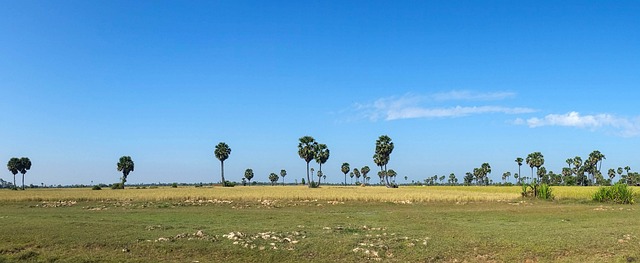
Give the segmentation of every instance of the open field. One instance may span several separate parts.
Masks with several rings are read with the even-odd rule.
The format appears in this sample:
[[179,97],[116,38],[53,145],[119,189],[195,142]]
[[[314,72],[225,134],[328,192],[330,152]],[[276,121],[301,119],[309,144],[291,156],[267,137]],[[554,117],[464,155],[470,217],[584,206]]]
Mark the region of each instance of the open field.
[[[503,187],[451,186],[403,187],[395,190],[377,186],[371,187],[356,187],[324,186],[319,189],[309,189],[303,186],[249,186],[232,188],[214,187],[193,187],[141,189],[128,188],[124,190],[115,190],[107,189],[96,191],[89,188],[73,189],[32,189],[28,191],[0,191],[0,201],[53,201],[64,200],[87,201],[123,200],[144,201],[170,201],[220,199],[242,201],[254,201],[260,199],[313,200],[383,202],[403,201],[420,202],[436,202],[507,201],[516,199],[520,197],[521,186]],[[559,187],[552,187],[557,200],[590,200],[597,187]]]
[[36,189],[24,191],[0,191],[0,257],[0,261],[69,262],[299,262],[521,262],[630,262],[640,260],[640,225],[636,222],[640,215],[637,205],[615,205],[594,203],[587,200],[595,188],[571,187],[555,187],[558,200],[553,202],[520,199],[518,187],[407,187],[396,189],[376,187],[326,187],[319,189],[275,186],[271,187],[128,189],[95,191],[84,189]]

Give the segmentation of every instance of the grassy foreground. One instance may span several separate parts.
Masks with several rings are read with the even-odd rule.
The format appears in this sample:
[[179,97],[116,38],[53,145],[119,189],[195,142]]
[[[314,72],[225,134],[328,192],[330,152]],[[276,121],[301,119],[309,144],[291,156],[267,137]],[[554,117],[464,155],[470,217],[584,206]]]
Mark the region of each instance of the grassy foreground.
[[303,262],[364,262],[373,261],[408,262],[627,262],[640,260],[640,225],[636,222],[640,215],[636,205],[603,205],[586,201],[595,188],[568,187],[555,189],[559,200],[554,202],[523,200],[518,197],[518,188],[487,187],[408,187],[397,189],[346,187],[328,187],[317,189],[278,186],[271,187],[128,189],[124,190],[47,189],[20,191],[0,191],[0,258],[0,262],[28,261],[37,262]]

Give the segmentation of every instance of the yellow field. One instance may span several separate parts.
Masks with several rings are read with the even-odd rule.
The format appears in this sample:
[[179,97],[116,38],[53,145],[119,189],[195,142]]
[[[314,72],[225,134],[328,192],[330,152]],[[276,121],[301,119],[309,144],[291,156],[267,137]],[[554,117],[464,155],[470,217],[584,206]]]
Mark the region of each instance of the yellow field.
[[[31,189],[24,191],[0,191],[0,201],[56,201],[60,200],[97,201],[115,200],[122,201],[173,201],[196,200],[226,200],[245,201],[268,200],[291,200],[295,201],[312,200],[341,201],[401,202],[489,202],[512,201],[520,199],[520,186],[508,187],[446,186],[414,187],[401,187],[397,189],[390,189],[382,187],[330,186],[324,186],[318,189],[309,189],[303,186],[251,186],[230,188],[216,187],[192,187],[144,189],[129,188],[124,190],[117,190],[105,189],[97,191],[88,188],[80,189]],[[573,199],[578,200],[589,200],[598,187],[553,187],[553,192],[557,200]]]

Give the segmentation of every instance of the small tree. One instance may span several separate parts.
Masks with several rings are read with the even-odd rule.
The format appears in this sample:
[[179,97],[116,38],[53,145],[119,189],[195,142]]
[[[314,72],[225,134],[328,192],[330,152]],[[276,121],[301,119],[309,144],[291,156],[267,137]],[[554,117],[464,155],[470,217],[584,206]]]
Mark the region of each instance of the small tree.
[[117,170],[121,172],[122,172],[123,176],[121,178],[121,182],[119,186],[120,189],[124,189],[124,186],[127,180],[127,176],[128,176],[130,172],[134,171],[134,163],[132,160],[130,156],[121,156],[117,165]]
[[32,164],[29,158],[25,157],[21,157],[20,160],[19,170],[22,175],[22,190],[25,190],[24,179],[24,177],[27,171],[30,170]]

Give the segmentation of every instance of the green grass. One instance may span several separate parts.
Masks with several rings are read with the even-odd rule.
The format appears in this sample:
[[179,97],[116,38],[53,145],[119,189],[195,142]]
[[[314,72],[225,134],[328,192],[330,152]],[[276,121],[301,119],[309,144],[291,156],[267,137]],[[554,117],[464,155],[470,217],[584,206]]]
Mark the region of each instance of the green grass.
[[[78,198],[81,201],[34,201],[39,199],[12,199],[0,201],[0,256],[0,262],[26,261],[37,262],[196,262],[364,262],[380,260],[390,262],[536,262],[626,262],[640,259],[640,225],[635,222],[640,215],[636,205],[613,205],[567,199],[551,202],[517,198],[505,201],[500,198],[476,201],[472,198],[452,199],[418,202],[402,202],[405,198],[394,199],[387,197],[374,201],[330,199],[280,198],[279,187],[255,187],[249,190],[237,187],[221,190],[229,198],[231,191],[263,191],[260,199],[220,198],[214,201],[215,193],[200,201],[187,198],[156,199],[152,197],[136,199],[147,193],[155,196],[156,192],[145,190],[109,191],[119,195],[128,191],[136,198],[115,198],[105,201]],[[399,197],[414,196],[414,191],[461,191],[457,188],[416,188],[393,189]],[[480,187],[462,194],[495,192],[499,196],[511,188]],[[40,195],[44,193],[58,194],[54,191],[29,191],[1,191],[0,196],[12,193]],[[231,232],[242,232],[245,237],[235,240],[224,237]],[[311,189],[321,196],[336,189]],[[75,195],[74,191],[65,189],[67,196]],[[370,188],[375,194],[386,190]],[[182,189],[185,196],[193,189]],[[265,233],[276,238],[263,239]],[[557,194],[570,190],[559,188]],[[87,192],[76,190],[79,196]],[[355,187],[354,191],[367,191]],[[195,235],[200,230],[204,235]]]

